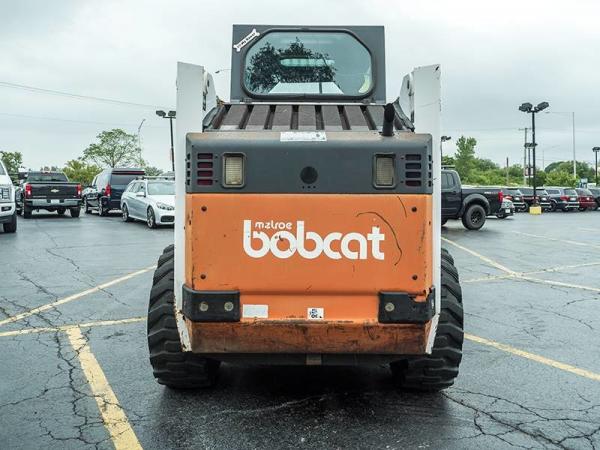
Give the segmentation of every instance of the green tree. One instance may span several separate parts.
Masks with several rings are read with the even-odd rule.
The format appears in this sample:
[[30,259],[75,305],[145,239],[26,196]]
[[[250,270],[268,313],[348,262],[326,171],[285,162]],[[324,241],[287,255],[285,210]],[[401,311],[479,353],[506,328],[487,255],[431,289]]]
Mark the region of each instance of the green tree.
[[549,186],[554,186],[575,187],[577,180],[573,177],[572,172],[562,171],[556,170],[552,170],[547,173],[546,182],[545,184]]
[[97,136],[98,142],[90,144],[84,151],[83,158],[86,162],[92,162],[101,167],[123,167],[138,163],[141,159],[141,150],[137,143],[137,136],[132,134],[127,133],[121,129],[114,129],[109,131],[103,131]]
[[163,172],[162,170],[156,167],[148,165],[144,165],[143,167],[147,176],[158,176],[162,174]]
[[[550,164],[546,167],[546,172],[550,173],[554,171],[561,172],[572,173],[573,167],[573,161],[558,161]],[[585,162],[576,162],[576,168],[577,178],[585,178],[592,179],[594,176],[594,167]]]
[[23,162],[23,157],[21,152],[14,152],[0,151],[0,158],[3,162],[9,174],[14,174],[18,173],[18,169],[22,166]]
[[94,164],[89,164],[84,161],[83,158],[79,158],[68,161],[63,169],[64,173],[66,174],[70,181],[80,183],[84,186],[89,186],[94,178],[102,169],[102,168]]
[[442,157],[441,162],[442,166],[455,166],[455,161],[454,157],[446,155],[442,155]]
[[475,147],[477,143],[476,138],[461,136],[456,142],[457,149],[454,157],[456,169],[460,175],[461,179],[468,180],[471,172],[475,167]]

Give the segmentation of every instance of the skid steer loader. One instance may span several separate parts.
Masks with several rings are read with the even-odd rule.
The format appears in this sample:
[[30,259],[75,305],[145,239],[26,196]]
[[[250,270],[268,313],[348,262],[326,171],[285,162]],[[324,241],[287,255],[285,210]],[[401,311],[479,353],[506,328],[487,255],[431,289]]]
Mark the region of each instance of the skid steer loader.
[[214,383],[221,362],[315,365],[388,364],[399,387],[421,390],[437,390],[450,386],[458,374],[463,338],[463,312],[459,278],[452,257],[440,244],[440,67],[435,65],[417,68],[403,79],[398,100],[386,104],[384,28],[373,26],[339,27],[309,27],[234,25],[233,34],[230,102],[218,100],[212,76],[201,66],[179,63],[177,72],[176,181],[175,241],[159,258],[150,297],[148,317],[148,340],[153,373],[159,383],[175,388],[209,387]]

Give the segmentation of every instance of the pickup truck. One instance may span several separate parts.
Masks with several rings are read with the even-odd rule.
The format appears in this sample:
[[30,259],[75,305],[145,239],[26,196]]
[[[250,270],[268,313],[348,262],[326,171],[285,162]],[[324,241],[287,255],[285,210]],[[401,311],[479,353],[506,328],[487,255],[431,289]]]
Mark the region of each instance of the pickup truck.
[[0,161],[0,225],[5,233],[14,233],[17,229],[17,217],[15,201],[15,189],[11,179],[2,161]]
[[55,172],[31,171],[27,173],[17,197],[17,209],[21,211],[25,219],[31,218],[32,210],[38,210],[56,211],[59,215],[63,215],[69,209],[71,217],[79,217],[80,213],[82,187],[80,183],[71,183],[63,172]]
[[498,188],[482,187],[462,187],[459,174],[453,170],[444,169],[441,174],[442,178],[442,226],[450,219],[460,219],[467,230],[479,230],[484,224],[487,216],[492,215],[497,215],[500,211],[503,200],[503,194],[502,189]]

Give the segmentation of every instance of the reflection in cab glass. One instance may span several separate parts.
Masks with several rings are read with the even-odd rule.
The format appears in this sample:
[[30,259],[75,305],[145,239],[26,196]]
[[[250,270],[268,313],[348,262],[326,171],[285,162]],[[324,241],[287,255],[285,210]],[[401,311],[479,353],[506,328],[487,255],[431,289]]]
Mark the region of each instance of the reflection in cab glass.
[[256,42],[248,51],[245,58],[245,74],[244,78],[246,89],[251,93],[261,95],[310,95],[363,97],[371,91],[373,86],[371,57],[367,49],[354,37],[350,34],[342,32],[285,32],[268,32]]

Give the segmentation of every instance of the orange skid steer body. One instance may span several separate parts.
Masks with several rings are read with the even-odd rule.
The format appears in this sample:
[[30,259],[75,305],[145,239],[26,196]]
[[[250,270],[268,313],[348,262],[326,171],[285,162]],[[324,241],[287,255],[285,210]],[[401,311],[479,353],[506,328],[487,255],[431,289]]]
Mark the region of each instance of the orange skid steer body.
[[[316,142],[294,138],[287,141],[279,132],[220,131],[217,119],[205,133],[189,133],[187,139],[187,172],[185,206],[185,276],[182,297],[182,311],[193,352],[202,354],[335,355],[424,355],[435,311],[435,294],[433,286],[431,136],[401,132],[387,138],[377,131],[322,133],[327,139]],[[228,187],[228,175],[236,182]]]

